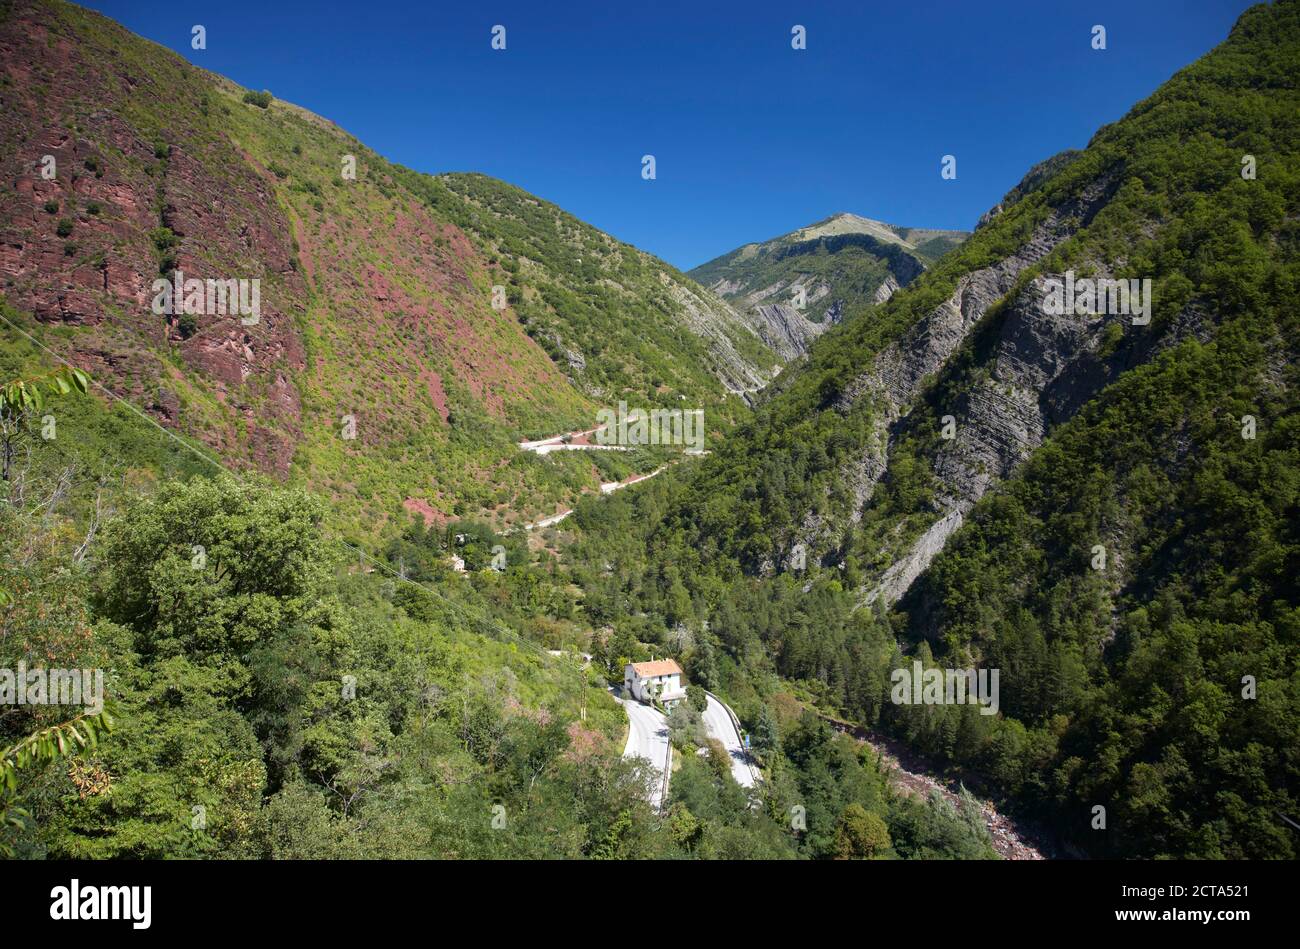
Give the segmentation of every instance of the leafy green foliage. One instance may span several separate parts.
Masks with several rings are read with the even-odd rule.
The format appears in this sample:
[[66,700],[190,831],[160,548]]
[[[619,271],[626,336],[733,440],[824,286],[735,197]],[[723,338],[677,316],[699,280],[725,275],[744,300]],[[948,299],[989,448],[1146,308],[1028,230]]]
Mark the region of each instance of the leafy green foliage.
[[[0,752],[0,828],[22,828],[31,815],[27,810],[13,803],[19,788],[19,773],[22,769],[47,764],[84,750],[93,750],[97,744],[100,732],[110,733],[114,726],[111,710],[105,708],[96,713],[84,713],[64,722],[47,727],[24,738]],[[0,856],[14,856],[13,847],[0,837]]]
[[[495,279],[507,288],[509,303],[528,334],[585,389],[615,405],[621,399],[633,407],[704,407],[710,425],[744,415],[743,403],[721,391],[715,373],[721,365],[707,340],[684,328],[689,308],[713,308],[716,323],[730,345],[751,365],[767,370],[774,358],[756,336],[716,300],[671,266],[614,239],[556,207],[506,183],[478,174],[453,174],[432,179],[401,173],[401,181],[485,245],[503,270]],[[570,363],[570,352],[581,353],[581,366]]]

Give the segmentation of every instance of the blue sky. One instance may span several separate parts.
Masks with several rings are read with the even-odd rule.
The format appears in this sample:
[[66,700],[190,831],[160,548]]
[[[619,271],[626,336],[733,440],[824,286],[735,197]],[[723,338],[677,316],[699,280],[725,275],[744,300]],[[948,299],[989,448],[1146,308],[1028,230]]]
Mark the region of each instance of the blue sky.
[[[767,239],[843,210],[903,225],[967,229],[1035,162],[1068,147],[1083,147],[1097,127],[1117,119],[1168,77],[1221,42],[1246,0],[988,0],[815,3],[603,0],[589,3],[398,0],[367,3],[138,0],[91,0],[87,4],[202,66],[328,117],[389,159],[422,171],[478,171],[510,181],[685,270],[749,241]],[[190,29],[196,22],[207,27],[207,50],[190,49]],[[957,156],[957,180],[942,180],[939,163],[946,153]],[[1107,27],[1107,50],[1095,52],[1090,45],[1093,24]],[[489,48],[494,24],[506,26],[507,50]],[[641,179],[641,156],[656,156],[657,180]],[[791,27],[806,26],[807,50],[791,49]]]

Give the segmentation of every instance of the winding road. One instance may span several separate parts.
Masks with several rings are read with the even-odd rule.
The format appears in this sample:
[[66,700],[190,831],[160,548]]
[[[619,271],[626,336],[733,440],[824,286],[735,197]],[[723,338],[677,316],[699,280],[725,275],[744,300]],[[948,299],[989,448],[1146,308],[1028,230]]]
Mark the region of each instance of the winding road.
[[[601,493],[606,495],[618,490],[649,479],[666,470],[667,466],[663,466],[647,474],[635,474],[622,481],[601,483],[600,488]],[[574,509],[567,509],[563,511],[534,523],[525,525],[523,530],[530,531],[555,525],[561,522],[572,513]]]
[[711,693],[706,693],[708,702],[707,708],[702,717],[710,737],[719,740],[723,745],[731,759],[732,776],[741,787],[754,788],[758,781],[758,773],[745,749],[735,722],[728,708]]
[[629,729],[627,743],[623,754],[625,758],[641,757],[647,760],[658,777],[651,802],[656,808],[662,808],[667,795],[670,765],[670,748],[667,718],[657,710],[634,700],[621,698],[612,688],[611,693],[624,708],[629,721]]
[[[629,720],[628,738],[623,755],[627,758],[639,757],[647,760],[658,777],[650,803],[661,809],[667,797],[671,770],[671,752],[667,719],[661,712],[638,701],[622,698],[617,689],[610,688],[611,695],[622,705]],[[761,777],[745,749],[735,721],[728,708],[709,692],[708,706],[702,718],[710,738],[720,741],[730,757],[732,776],[741,787],[754,789]]]

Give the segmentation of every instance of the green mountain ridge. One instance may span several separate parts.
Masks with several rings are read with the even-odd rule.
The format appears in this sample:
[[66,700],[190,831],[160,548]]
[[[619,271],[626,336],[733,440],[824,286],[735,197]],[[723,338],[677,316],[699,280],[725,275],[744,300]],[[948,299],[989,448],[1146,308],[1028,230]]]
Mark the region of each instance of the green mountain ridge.
[[832,325],[870,305],[881,303],[966,237],[965,232],[902,227],[841,212],[816,223],[766,241],[746,245],[690,270],[689,275],[732,303],[745,314],[768,344],[788,360],[805,353],[813,340]]

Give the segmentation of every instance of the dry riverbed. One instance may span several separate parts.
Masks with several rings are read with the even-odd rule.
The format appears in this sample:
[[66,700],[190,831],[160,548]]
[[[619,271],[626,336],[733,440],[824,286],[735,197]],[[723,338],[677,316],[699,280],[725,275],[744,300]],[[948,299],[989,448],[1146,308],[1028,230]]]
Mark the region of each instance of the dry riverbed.
[[[925,796],[937,791],[955,807],[959,807],[959,782],[951,779],[936,778],[926,762],[900,742],[819,712],[835,728],[870,746],[880,757],[890,771],[890,780],[904,792]],[[993,803],[980,796],[967,783],[967,788],[979,804],[995,850],[1005,860],[1042,860],[1052,856],[1052,848],[1029,828],[1000,812]]]

